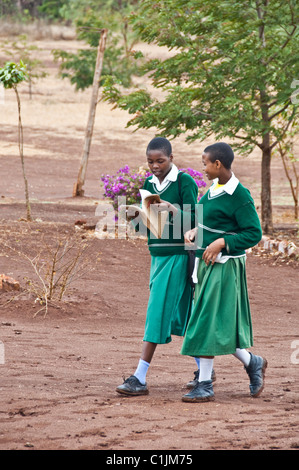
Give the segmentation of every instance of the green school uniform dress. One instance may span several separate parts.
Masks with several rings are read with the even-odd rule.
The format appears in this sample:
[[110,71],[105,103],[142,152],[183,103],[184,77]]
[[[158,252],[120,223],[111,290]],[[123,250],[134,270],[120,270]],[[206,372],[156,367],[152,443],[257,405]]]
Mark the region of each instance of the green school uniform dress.
[[[233,175],[227,184],[214,191],[219,180],[214,181],[213,185],[201,199],[198,206],[203,210],[199,211],[197,260],[196,264],[198,282],[195,288],[193,309],[188,324],[182,347],[181,354],[195,356],[212,356],[236,353],[236,348],[247,348],[253,345],[252,325],[246,278],[246,255],[245,250],[257,244],[262,236],[261,225],[250,192],[241,184],[237,178]],[[218,238],[225,238],[225,247],[214,265],[206,265],[202,258],[202,254],[207,246]]]
[[158,179],[154,176],[147,178],[143,188],[153,193],[159,194],[161,199],[169,202],[177,207],[178,211],[175,217],[170,214],[162,235],[162,238],[158,239],[148,231],[148,245],[151,257],[150,279],[149,283],[150,291],[145,324],[144,341],[160,344],[165,344],[171,342],[171,335],[184,336],[188,319],[191,312],[193,294],[187,273],[188,258],[184,242],[184,232],[194,226],[195,216],[195,208],[198,198],[198,186],[190,175],[179,171],[174,164],[160,187]]

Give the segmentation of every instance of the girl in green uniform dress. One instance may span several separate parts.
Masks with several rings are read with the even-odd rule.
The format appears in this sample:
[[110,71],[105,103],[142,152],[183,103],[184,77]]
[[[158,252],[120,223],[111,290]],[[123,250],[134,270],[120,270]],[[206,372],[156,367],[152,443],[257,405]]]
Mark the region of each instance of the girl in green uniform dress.
[[[161,203],[154,205],[157,210],[169,210],[169,221],[166,236],[163,231],[162,238],[157,239],[148,230],[148,244],[151,257],[150,282],[150,294],[148,303],[142,353],[135,373],[116,389],[118,393],[129,395],[143,395],[148,393],[146,381],[146,375],[157,345],[169,343],[172,335],[183,336],[191,310],[193,295],[187,272],[188,255],[185,246],[183,228],[188,220],[190,229],[195,226],[195,208],[198,198],[198,188],[196,183],[190,175],[179,171],[174,164],[171,145],[167,139],[158,137],[152,140],[148,145],[146,153],[149,168],[153,175],[146,180],[143,188],[153,193],[160,195]],[[180,226],[180,230],[173,229]]]
[[245,263],[246,256],[245,250],[255,245],[260,241],[262,233],[259,219],[255,209],[254,202],[249,192],[239,181],[232,172],[231,167],[234,155],[230,146],[224,143],[217,143],[206,148],[202,158],[205,172],[209,180],[214,180],[213,184],[199,202],[202,208],[202,223],[185,234],[186,243],[196,242],[197,248],[197,274],[198,282],[195,287],[194,304],[183,342],[181,354],[200,357],[200,371],[198,380],[194,388],[187,394],[183,396],[183,401],[196,402],[214,400],[214,395],[211,377],[214,356],[232,354],[242,361],[250,379],[250,392],[253,397],[259,396],[264,387],[264,375],[267,364],[266,360],[247,351],[253,344],[251,316],[247,289]]

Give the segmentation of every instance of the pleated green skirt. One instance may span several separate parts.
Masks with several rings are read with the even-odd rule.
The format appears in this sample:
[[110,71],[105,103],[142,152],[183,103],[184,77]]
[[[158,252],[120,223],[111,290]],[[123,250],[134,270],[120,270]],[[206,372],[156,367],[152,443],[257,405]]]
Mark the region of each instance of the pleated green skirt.
[[150,285],[150,293],[147,310],[145,325],[144,341],[152,342],[158,344],[165,344],[171,341],[171,335],[182,336],[185,334],[187,323],[191,312],[192,302],[192,290],[187,277],[187,270],[188,256],[184,255],[173,255],[169,256],[151,256]]
[[180,354],[194,356],[211,356],[233,354],[237,348],[247,348],[253,346],[252,326],[247,287],[246,270],[246,260],[244,256],[240,258],[231,258],[224,264],[217,263],[207,266],[202,259],[199,260],[198,275],[198,283],[195,288],[194,303]]

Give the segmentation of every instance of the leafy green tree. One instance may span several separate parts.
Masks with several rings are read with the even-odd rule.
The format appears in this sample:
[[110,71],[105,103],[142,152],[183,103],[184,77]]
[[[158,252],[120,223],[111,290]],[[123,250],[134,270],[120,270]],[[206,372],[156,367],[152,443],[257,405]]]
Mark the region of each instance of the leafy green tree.
[[64,19],[64,14],[65,10],[69,7],[70,1],[71,0],[44,0],[40,6],[38,8],[39,13],[40,13],[51,20],[60,20]]
[[20,97],[18,91],[18,85],[22,82],[28,78],[26,66],[21,60],[19,64],[12,62],[7,62],[3,68],[0,68],[0,83],[7,89],[13,89],[16,95],[17,102],[18,108],[18,139],[19,151],[21,160],[23,176],[25,185],[25,193],[27,212],[27,220],[31,222],[31,211],[29,197],[28,183],[27,178],[25,172],[25,168],[23,146],[23,129],[21,117],[21,106]]
[[[110,79],[106,81],[105,98],[134,115],[127,125],[139,128],[155,128],[165,136],[174,137],[184,134],[188,142],[203,140],[212,135],[218,140],[227,138],[241,154],[249,154],[257,145],[261,150],[261,213],[263,230],[266,234],[273,230],[271,192],[271,156],[273,148],[283,139],[288,127],[298,112],[298,105],[291,100],[293,79],[299,78],[299,66],[298,3],[294,0],[249,0],[245,2],[233,0],[166,0],[156,1],[144,0],[137,11],[130,16],[133,27],[143,41],[168,48],[170,52],[168,59],[150,59],[139,72],[151,78],[154,87],[163,91],[164,98],[159,100],[143,87],[126,95],[122,93],[117,85]],[[288,109],[288,119],[284,128],[277,126],[275,118]]]
[[76,90],[83,90],[91,86],[93,82],[97,51],[101,30],[105,28],[109,29],[105,53],[105,60],[103,66],[101,85],[103,82],[103,76],[109,76],[113,77],[123,86],[128,88],[131,84],[131,78],[133,74],[137,74],[138,71],[133,49],[137,41],[137,37],[136,33],[132,33],[128,19],[128,14],[136,3],[136,1],[117,1],[110,0],[106,1],[96,0],[78,2],[77,0],[70,0],[68,12],[69,18],[72,18],[77,28],[77,38],[85,42],[87,46],[75,53],[68,52],[60,49],[52,51],[56,60],[61,62],[60,71],[62,78],[68,78],[71,83],[75,85]]

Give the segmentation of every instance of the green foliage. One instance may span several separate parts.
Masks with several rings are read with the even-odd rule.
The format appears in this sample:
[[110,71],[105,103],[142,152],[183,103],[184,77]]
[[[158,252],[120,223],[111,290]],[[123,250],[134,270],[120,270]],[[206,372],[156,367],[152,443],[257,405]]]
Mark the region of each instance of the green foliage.
[[[170,51],[167,58],[155,58],[144,63],[140,72],[159,92],[160,100],[146,89],[124,95],[118,86],[109,79],[104,88],[104,98],[134,115],[127,125],[138,128],[154,128],[161,135],[173,138],[183,134],[188,142],[205,139],[211,135],[217,140],[227,139],[239,153],[248,154],[257,146],[262,150],[261,175],[261,216],[264,233],[269,233],[273,230],[271,196],[271,151],[284,138],[286,130],[298,112],[298,103],[292,99],[292,86],[299,76],[299,9],[297,0],[251,0],[244,2],[233,0],[164,0],[156,1],[144,0],[130,17],[130,23],[142,41],[164,47]],[[284,128],[277,126],[275,118],[286,111],[290,111]]]
[[[92,47],[88,49],[80,49],[76,54],[61,50],[53,50],[54,59],[61,62],[60,69],[61,78],[68,78],[73,85],[75,85],[76,90],[83,90],[92,85],[97,54],[97,47]],[[124,47],[117,47],[117,39],[108,36],[103,65],[102,73],[102,77],[100,81],[100,86],[104,83],[105,78],[112,76],[123,86],[128,88],[131,84],[132,73],[136,72],[136,67],[131,58],[124,56]],[[97,35],[99,41],[99,32]]]
[[136,58],[133,49],[137,39],[136,33],[132,33],[128,25],[128,20],[127,13],[135,2],[130,1],[120,2],[116,2],[111,0],[106,2],[102,1],[77,2],[77,0],[70,0],[70,6],[73,9],[70,15],[75,17],[75,21],[78,39],[84,41],[88,46],[75,53],[68,52],[63,50],[53,50],[54,59],[61,62],[60,71],[62,78],[68,78],[75,86],[76,90],[83,90],[88,87],[93,83],[93,79],[100,33],[103,28],[108,28],[108,33],[102,73],[101,86],[105,77],[113,77],[122,87],[129,87],[131,84],[131,76],[138,73]]
[[17,9],[15,3],[10,0],[1,0],[0,5],[0,16],[10,15],[16,13]]
[[26,68],[26,66],[21,60],[19,64],[12,62],[7,62],[3,68],[0,68],[0,83],[7,89],[16,88],[18,84],[25,80],[29,77]]
[[111,14],[122,11],[130,4],[136,4],[136,1],[108,0],[44,0],[38,10],[46,17],[52,20],[63,20],[76,22],[79,19],[84,17],[88,12],[94,12],[101,13],[101,17],[109,11]]
[[64,19],[65,12],[68,7],[69,9],[70,1],[71,0],[43,0],[42,5],[38,7],[38,11],[42,14],[48,18],[52,20],[57,20]]
[[25,185],[25,193],[27,212],[27,220],[30,221],[31,219],[31,211],[29,197],[28,184],[25,171],[23,148],[23,130],[21,116],[21,104],[19,95],[18,90],[18,85],[25,80],[27,80],[28,76],[25,64],[20,60],[19,64],[12,62],[7,62],[4,67],[0,68],[0,83],[7,89],[13,89],[15,93],[17,99],[18,109],[18,142],[21,161],[24,181]]
[[247,154],[255,146],[264,146],[263,137],[270,133],[272,145],[285,134],[275,126],[274,116],[290,106],[296,114],[298,108],[290,101],[292,81],[299,76],[299,62],[298,7],[295,1],[256,1],[242,2],[231,0],[200,0],[185,2],[181,0],[167,0],[154,2],[147,0],[140,3],[139,11],[131,15],[131,23],[142,41],[167,47],[171,53],[167,59],[152,59],[142,66],[140,74],[150,77],[155,88],[163,89],[165,99],[158,100],[145,90],[140,90],[124,96],[117,85],[110,80],[106,82],[105,93],[106,99],[135,115],[127,124],[142,128],[155,127],[166,136],[173,137],[186,133],[188,141],[202,140],[211,135],[216,135],[218,139],[226,138],[239,139],[238,149]]
[[17,21],[22,23],[31,22],[34,18],[38,17],[38,7],[42,4],[44,0],[0,0],[0,16],[7,17],[11,20]]

